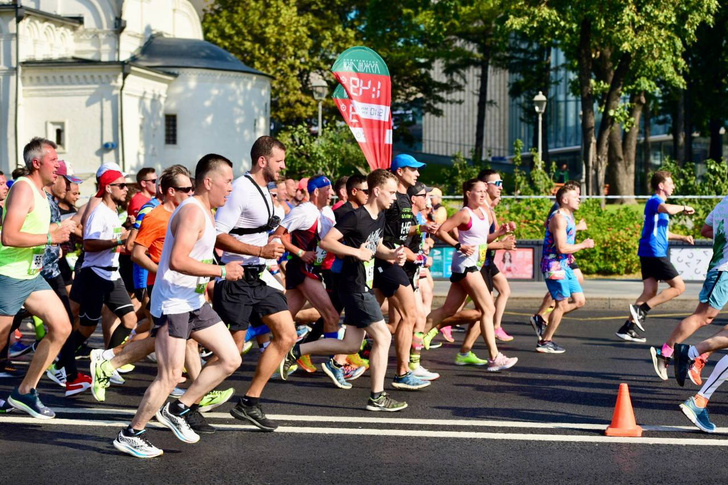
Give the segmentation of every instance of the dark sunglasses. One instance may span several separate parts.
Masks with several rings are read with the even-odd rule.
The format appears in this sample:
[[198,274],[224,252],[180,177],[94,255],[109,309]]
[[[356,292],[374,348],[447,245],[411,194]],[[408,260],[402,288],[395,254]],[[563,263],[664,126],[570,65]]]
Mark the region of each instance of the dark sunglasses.
[[367,195],[369,194],[369,190],[367,189],[355,188],[355,190],[362,192]]
[[498,180],[496,181],[495,181],[485,182],[490,185],[494,185],[498,187],[502,186],[503,182],[502,180]]
[[146,180],[141,180],[144,182],[149,182],[155,184],[157,183],[157,179],[148,179]]
[[110,186],[115,186],[122,190],[126,189],[128,186],[128,184],[126,183],[113,183],[111,184],[107,184]]
[[274,193],[269,194],[272,196],[270,197],[277,198],[278,196],[278,194]]
[[426,197],[427,195],[427,193],[423,193],[419,194],[415,194],[414,197]]
[[188,193],[192,191],[193,189],[192,185],[187,187],[171,187],[174,189],[181,192]]

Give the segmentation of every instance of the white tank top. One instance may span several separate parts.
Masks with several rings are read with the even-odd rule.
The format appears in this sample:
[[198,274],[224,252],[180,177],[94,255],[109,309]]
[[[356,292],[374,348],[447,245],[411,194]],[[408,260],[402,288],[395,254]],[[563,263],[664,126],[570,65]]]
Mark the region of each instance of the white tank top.
[[205,230],[203,235],[194,245],[190,253],[190,257],[201,262],[213,263],[213,253],[216,240],[216,231],[211,219],[210,214],[196,198],[190,197],[181,203],[170,218],[165,238],[164,248],[159,262],[157,276],[151,297],[151,314],[158,318],[165,315],[186,313],[201,308],[205,301],[205,287],[210,278],[204,277],[190,276],[169,269],[169,262],[175,239],[171,231],[172,224],[179,211],[188,204],[196,204],[202,212],[205,218]]
[[467,268],[475,267],[479,269],[484,265],[487,252],[487,241],[490,225],[489,220],[481,206],[474,211],[468,207],[464,208],[470,212],[470,227],[466,230],[458,230],[458,241],[462,245],[474,246],[476,249],[471,256],[467,256],[458,250],[453,253],[452,264],[451,268],[453,273],[464,273]]

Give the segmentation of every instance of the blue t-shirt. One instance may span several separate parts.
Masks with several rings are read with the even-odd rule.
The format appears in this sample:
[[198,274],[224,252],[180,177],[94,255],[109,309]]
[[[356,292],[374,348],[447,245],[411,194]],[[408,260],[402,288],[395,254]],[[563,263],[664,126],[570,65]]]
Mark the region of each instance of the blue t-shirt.
[[669,215],[666,213],[658,213],[658,207],[666,201],[660,197],[654,194],[647,202],[644,211],[644,223],[641,237],[639,243],[638,256],[643,257],[667,257],[668,237]]

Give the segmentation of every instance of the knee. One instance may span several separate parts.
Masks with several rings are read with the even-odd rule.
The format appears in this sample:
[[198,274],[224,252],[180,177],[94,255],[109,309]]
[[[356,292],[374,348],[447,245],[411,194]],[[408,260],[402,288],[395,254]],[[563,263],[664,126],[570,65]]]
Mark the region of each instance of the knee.
[[297,336],[295,326],[291,324],[281,331],[280,334],[275,336],[275,340],[278,340],[282,346],[288,349],[293,347],[296,341]]
[[224,370],[227,375],[229,375],[239,368],[242,363],[242,358],[240,354],[235,352],[225,358],[220,360]]
[[182,375],[182,368],[177,368],[173,369],[168,369],[164,371],[160,371],[158,378],[162,385],[166,388],[171,390],[178,384],[181,379]]
[[684,292],[686,288],[684,284],[678,284],[680,285],[676,285],[674,288],[679,296],[680,295]]
[[575,308],[581,308],[584,306],[586,302],[585,298],[581,297],[577,298],[575,298],[574,301]]
[[511,291],[510,287],[506,285],[505,287],[498,291],[499,295],[498,298],[508,299],[511,295]]

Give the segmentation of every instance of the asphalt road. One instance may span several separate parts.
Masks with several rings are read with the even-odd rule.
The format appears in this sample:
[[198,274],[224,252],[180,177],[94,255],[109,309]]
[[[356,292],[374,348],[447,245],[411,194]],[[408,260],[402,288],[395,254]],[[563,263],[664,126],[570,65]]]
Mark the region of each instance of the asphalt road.
[[[408,400],[409,408],[400,413],[373,413],[363,410],[368,392],[368,373],[354,383],[353,390],[336,390],[321,371],[313,375],[293,374],[288,382],[274,381],[265,390],[264,410],[282,426],[274,433],[263,433],[230,417],[231,402],[206,415],[219,430],[191,446],[177,440],[170,431],[152,423],[147,437],[166,452],[153,460],[140,460],[118,453],[110,443],[121,428],[128,423],[155,370],[154,363],[142,362],[122,386],[108,390],[106,403],[96,403],[89,392],[67,399],[60,388],[44,377],[39,387],[45,403],[57,411],[58,419],[40,422],[17,412],[0,416],[0,474],[4,483],[208,483],[393,483],[619,483],[670,482],[727,483],[728,473],[722,466],[728,444],[728,406],[723,392],[716,393],[709,410],[719,432],[711,436],[697,431],[676,406],[697,390],[689,381],[682,389],[671,379],[662,383],[653,372],[647,346],[661,344],[684,313],[653,312],[647,322],[647,344],[624,343],[613,336],[625,316],[617,312],[580,310],[565,320],[555,340],[568,350],[564,355],[544,355],[534,352],[536,338],[527,322],[527,309],[509,308],[504,328],[517,338],[500,350],[521,359],[513,369],[492,375],[482,368],[453,366],[457,346],[453,343],[425,353],[424,365],[443,376],[426,390],[409,393],[388,388],[393,397]],[[620,382],[628,383],[638,424],[644,427],[643,438],[608,438],[603,435],[612,415]],[[257,355],[253,350],[239,371],[225,383],[240,392],[246,389]],[[6,396],[17,382],[7,379],[0,380],[0,396]],[[693,340],[711,335],[715,328],[702,329]],[[476,354],[485,357],[484,344],[478,343]],[[702,374],[707,378],[712,362]],[[387,385],[391,383],[391,365]]]

